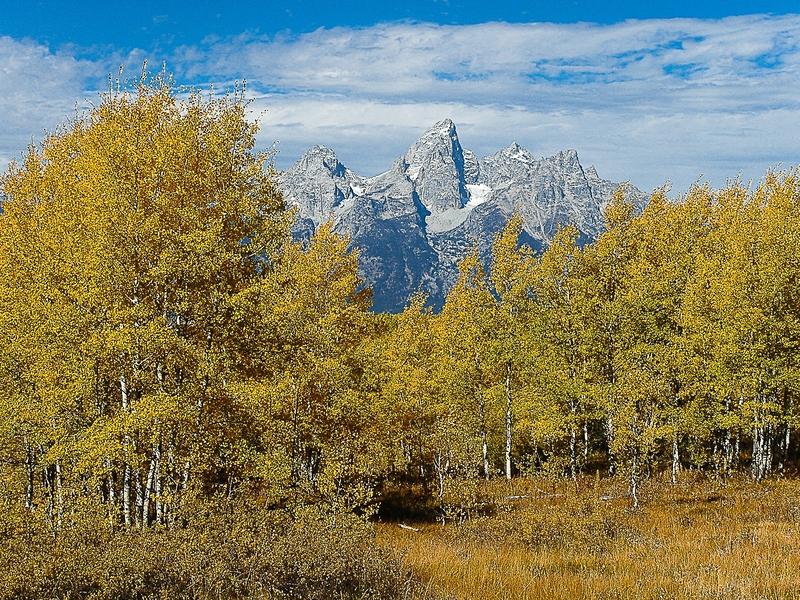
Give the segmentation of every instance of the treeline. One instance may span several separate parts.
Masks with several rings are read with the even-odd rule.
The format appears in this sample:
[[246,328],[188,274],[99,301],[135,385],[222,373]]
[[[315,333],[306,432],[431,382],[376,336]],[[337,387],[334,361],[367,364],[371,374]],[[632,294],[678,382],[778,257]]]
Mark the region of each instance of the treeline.
[[430,470],[443,495],[447,477],[491,476],[541,471],[574,478],[588,470],[623,474],[629,481],[632,503],[638,504],[637,488],[641,479],[665,472],[674,482],[687,467],[723,477],[745,470],[757,481],[777,471],[785,474],[797,457],[798,343],[800,339],[800,186],[795,175],[769,175],[754,192],[735,182],[719,192],[696,186],[679,202],[669,202],[663,191],[656,191],[643,213],[637,215],[621,191],[606,210],[606,230],[595,243],[580,248],[576,229],[564,228],[542,256],[535,256],[516,244],[522,223],[514,219],[495,243],[492,269],[486,274],[474,254],[462,263],[460,278],[439,315],[427,314],[417,301],[384,333],[384,349],[377,352],[389,374],[381,389],[401,418],[394,421],[404,454],[403,472]]
[[247,121],[244,94],[178,99],[168,85],[142,83],[134,93],[110,93],[91,111],[50,136],[3,176],[0,235],[0,493],[7,510],[5,536],[34,520],[56,536],[88,518],[110,529],[188,527],[204,503],[250,503],[288,513],[313,505],[329,515],[352,513],[369,516],[393,495],[413,494],[444,519],[462,517],[475,505],[476,481],[543,471],[557,478],[608,472],[626,476],[634,505],[642,479],[692,468],[723,477],[745,469],[757,480],[790,467],[797,456],[798,392],[797,346],[800,339],[800,186],[795,175],[769,175],[755,191],[735,182],[719,192],[698,185],[677,203],[658,190],[640,215],[619,194],[606,210],[606,233],[583,248],[575,228],[564,228],[541,257],[518,245],[521,222],[514,218],[497,240],[488,272],[474,254],[468,257],[441,313],[433,315],[417,297],[401,315],[373,314],[347,242],[323,226],[307,245],[291,241],[292,217],[265,166],[268,157],[254,151],[256,127]]

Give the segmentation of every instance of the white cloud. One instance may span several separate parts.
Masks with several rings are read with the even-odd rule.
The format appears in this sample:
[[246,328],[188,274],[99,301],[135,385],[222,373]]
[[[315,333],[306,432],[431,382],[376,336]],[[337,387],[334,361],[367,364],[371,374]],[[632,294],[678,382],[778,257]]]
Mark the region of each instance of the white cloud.
[[28,40],[17,40],[7,37],[0,37],[0,167],[4,167],[12,158],[18,157],[28,144],[41,138],[45,129],[53,129],[75,112],[76,103],[85,100],[87,81],[97,76],[96,64],[79,59],[67,52],[51,52],[47,47]]
[[687,112],[654,116],[591,109],[547,112],[520,106],[514,107],[457,103],[381,103],[365,100],[268,96],[256,99],[254,109],[267,108],[261,136],[264,144],[279,140],[279,166],[285,166],[297,158],[313,140],[336,149],[341,161],[362,174],[374,174],[388,167],[420,133],[422,128],[445,116],[451,116],[457,124],[462,144],[484,156],[515,141],[527,146],[536,155],[551,155],[564,148],[576,148],[584,165],[596,164],[602,176],[618,180],[630,180],[647,190],[671,181],[676,192],[682,191],[701,176],[717,186],[741,174],[745,179],[759,179],[768,167],[782,163],[786,168],[800,161],[795,132],[800,131],[800,110],[774,109],[751,113],[721,113]]
[[[180,82],[227,82],[246,76],[254,99],[254,116],[265,110],[262,144],[280,140],[279,166],[286,166],[312,143],[332,145],[348,165],[367,175],[387,167],[429,124],[450,115],[457,123],[464,145],[484,155],[515,140],[542,155],[567,147],[577,148],[584,163],[596,163],[602,176],[632,180],[646,189],[671,179],[680,191],[702,174],[715,185],[741,173],[746,178],[759,177],[768,165],[800,163],[796,135],[800,121],[800,16],[751,16],[714,20],[687,19],[630,21],[613,25],[488,23],[464,26],[445,26],[423,23],[378,24],[372,27],[321,29],[310,33],[262,38],[248,36],[179,49],[168,56],[149,56],[153,65],[166,59]],[[0,155],[8,154],[8,144],[61,120],[88,81],[112,61],[81,62],[66,53],[54,53],[34,44],[0,38],[0,77],[11,55],[27,74],[51,73],[52,88],[40,88],[16,74],[10,81],[11,97],[0,99]],[[138,62],[148,53],[133,52],[126,60]],[[14,129],[4,126],[9,114],[15,119]],[[51,99],[51,105],[40,104],[42,96]]]
[[484,154],[515,140],[542,154],[574,146],[586,162],[596,162],[602,175],[631,179],[646,188],[670,180],[681,190],[702,174],[715,185],[740,174],[747,178],[759,177],[768,165],[800,162],[794,133],[800,120],[800,16],[754,16],[707,21],[688,19],[632,21],[611,25],[490,23],[466,26],[444,26],[429,24],[384,24],[362,29],[323,29],[300,36],[268,39],[237,39],[213,45],[182,63],[187,78],[246,76],[259,91],[257,106],[268,108],[263,138],[281,140],[280,166],[288,163],[307,145],[319,142],[331,145],[355,168],[368,173],[385,167],[429,124],[448,115],[456,121],[465,144]]

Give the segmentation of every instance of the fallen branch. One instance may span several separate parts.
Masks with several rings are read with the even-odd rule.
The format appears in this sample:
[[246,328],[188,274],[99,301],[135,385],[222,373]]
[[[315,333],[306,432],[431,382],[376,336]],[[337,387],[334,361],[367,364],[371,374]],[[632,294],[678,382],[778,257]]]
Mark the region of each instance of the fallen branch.
[[400,528],[416,532],[420,532],[421,530],[422,529],[412,527],[401,523],[397,525],[400,527]]

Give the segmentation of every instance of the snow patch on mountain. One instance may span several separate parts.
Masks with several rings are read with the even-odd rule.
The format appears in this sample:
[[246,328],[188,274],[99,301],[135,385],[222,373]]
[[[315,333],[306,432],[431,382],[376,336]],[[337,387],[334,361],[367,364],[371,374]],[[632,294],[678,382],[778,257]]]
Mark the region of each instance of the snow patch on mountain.
[[468,184],[466,185],[469,195],[469,200],[465,207],[471,209],[487,201],[491,198],[492,190],[487,184]]

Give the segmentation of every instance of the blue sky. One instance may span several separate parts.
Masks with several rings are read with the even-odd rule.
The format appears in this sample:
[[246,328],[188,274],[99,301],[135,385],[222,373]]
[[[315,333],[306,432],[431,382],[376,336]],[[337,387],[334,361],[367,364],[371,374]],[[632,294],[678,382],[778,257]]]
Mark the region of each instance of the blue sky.
[[584,165],[595,163],[601,175],[649,189],[670,180],[678,194],[700,178],[717,186],[736,176],[758,179],[769,166],[795,166],[800,160],[800,0],[793,2],[540,2],[478,2],[455,0],[432,2],[208,2],[54,2],[10,0],[0,15],[0,167],[92,99],[121,64],[133,76],[146,58],[152,66],[165,62],[180,84],[225,86],[246,76],[253,101],[252,116],[262,121],[261,146],[278,148],[277,165],[284,168],[308,146],[319,142],[333,147],[348,166],[367,176],[387,167],[428,125],[448,116],[456,121],[463,145],[485,155],[516,141],[543,156],[565,148],[576,148]]
[[628,1],[616,2],[606,0],[522,1],[450,0],[381,2],[364,0],[244,1],[194,0],[190,2],[172,0],[124,2],[85,0],[78,2],[31,0],[7,0],[4,5],[0,32],[15,37],[30,37],[56,46],[71,43],[83,46],[110,46],[118,48],[168,48],[181,44],[197,44],[208,36],[235,36],[244,32],[271,34],[283,31],[306,32],[322,27],[362,27],[381,22],[408,20],[446,24],[473,24],[491,21],[572,23],[581,21],[608,24],[630,19],[671,18],[680,17],[711,18],[758,13],[786,14],[800,10],[798,1],[758,2],[735,0]]

